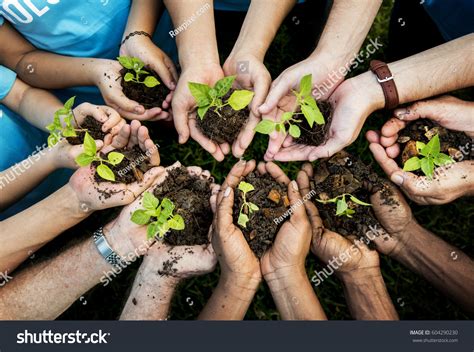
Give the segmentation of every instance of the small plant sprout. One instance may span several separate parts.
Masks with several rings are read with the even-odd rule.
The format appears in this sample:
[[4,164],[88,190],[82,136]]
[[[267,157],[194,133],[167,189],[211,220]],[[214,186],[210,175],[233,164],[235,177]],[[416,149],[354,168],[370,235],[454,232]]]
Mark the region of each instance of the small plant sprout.
[[75,120],[74,114],[72,110],[75,100],[75,96],[67,100],[63,107],[55,112],[53,122],[45,127],[50,133],[48,140],[48,146],[52,147],[58,143],[62,137],[74,137],[78,136],[76,132],[85,131],[82,129],[77,129],[73,124],[73,119],[78,127],[79,124]]
[[175,206],[171,200],[164,197],[160,204],[159,200],[150,192],[145,192],[143,198],[143,209],[139,209],[133,212],[131,219],[131,221],[139,225],[147,225],[147,238],[151,239],[158,236],[162,239],[170,229],[177,230],[182,230],[186,227],[183,218],[179,215],[173,213]]
[[96,169],[97,174],[102,178],[109,181],[115,181],[115,176],[113,172],[106,164],[117,165],[123,160],[124,156],[123,154],[116,152],[112,152],[108,153],[107,160],[102,159],[101,157],[97,155],[97,150],[95,142],[93,138],[92,138],[87,131],[85,134],[83,148],[84,152],[77,156],[75,160],[77,164],[81,167],[89,165],[93,162],[96,161],[100,163]]
[[255,190],[252,184],[242,181],[239,184],[238,188],[242,193],[243,204],[240,209],[238,220],[239,225],[245,228],[249,220],[249,215],[254,212],[259,210],[258,206],[251,202],[247,201],[247,194],[250,192]]
[[420,169],[430,180],[433,176],[435,166],[442,166],[455,162],[450,156],[440,152],[440,141],[439,136],[437,133],[427,144],[417,141],[416,143],[416,147],[419,153],[423,157],[414,156],[407,160],[404,165],[403,170],[406,171],[414,171]]
[[286,125],[288,125],[288,133],[294,138],[300,137],[301,133],[301,129],[297,124],[303,121],[299,118],[302,114],[312,129],[314,124],[322,125],[326,123],[322,114],[315,100],[312,95],[312,74],[308,74],[302,78],[300,82],[299,91],[292,90],[292,91],[296,98],[297,102],[298,112],[286,112],[282,114],[281,121],[277,122],[265,119],[263,120],[256,126],[255,131],[264,134],[269,134],[274,131],[287,133],[287,129]]
[[[161,83],[147,71],[143,69],[145,65],[140,59],[133,57],[128,57],[122,56],[117,58],[120,64],[125,68],[129,70],[133,70],[135,74],[128,72],[125,74],[124,79],[127,82],[133,82],[139,84],[144,84],[147,88],[152,88],[159,85]],[[148,75],[142,80],[141,75]]]
[[350,209],[346,201],[346,197],[349,196],[351,201],[357,204],[364,206],[372,206],[371,204],[363,202],[354,196],[345,192],[344,194],[338,196],[331,199],[325,200],[317,199],[315,200],[323,204],[332,203],[336,203],[336,216],[345,216],[352,219],[352,215],[356,212],[352,209]]
[[236,76],[229,76],[221,79],[222,80],[217,81],[213,88],[205,84],[190,82],[188,82],[188,86],[195,100],[198,107],[198,115],[202,120],[209,109],[212,108],[217,115],[221,116],[220,111],[225,106],[230,105],[234,111],[238,111],[243,109],[249,105],[254,95],[253,91],[245,90],[235,90],[225,102],[224,98],[231,88]]

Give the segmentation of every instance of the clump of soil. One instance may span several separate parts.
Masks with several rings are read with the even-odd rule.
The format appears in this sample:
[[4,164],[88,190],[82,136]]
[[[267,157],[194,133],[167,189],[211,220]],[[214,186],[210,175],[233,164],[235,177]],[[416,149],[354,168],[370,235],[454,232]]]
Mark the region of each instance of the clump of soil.
[[[163,82],[163,81],[156,72],[147,66],[143,69],[150,73],[148,76],[154,76],[161,83],[153,88],[150,88],[141,83],[127,82],[123,79],[126,73],[131,73],[135,76],[135,71],[124,68],[120,72],[122,76],[121,86],[126,97],[139,103],[147,109],[150,109],[155,107],[162,108],[162,105],[170,91]],[[145,75],[142,75],[140,80],[144,79]]]
[[[273,243],[276,235],[282,225],[289,217],[284,216],[287,211],[290,204],[287,195],[287,186],[277,182],[268,174],[261,175],[256,172],[252,172],[242,180],[254,186],[255,190],[246,194],[247,202],[251,202],[258,206],[259,210],[248,214],[249,220],[245,228],[238,225],[242,231],[253,252],[260,258]],[[233,214],[234,224],[238,224],[239,213],[243,203],[242,192],[236,189],[234,200]]]
[[[427,118],[422,120],[417,120],[407,125],[399,134],[398,142],[400,143],[402,152],[398,161],[402,168],[406,161],[412,157],[418,155],[418,151],[416,147],[416,142],[419,141],[426,144],[438,133],[441,147],[441,152],[451,156],[455,161],[468,160],[474,159],[474,155],[472,155],[472,140],[465,133],[446,129],[440,126]],[[420,169],[413,172],[418,175],[423,175]]]
[[[89,133],[94,140],[103,140],[107,134],[102,131],[102,124],[91,116],[87,116],[82,123],[78,128],[85,130]],[[78,135],[75,137],[67,137],[66,139],[70,145],[79,145],[83,144],[86,131],[80,131],[75,133]]]
[[294,141],[298,144],[316,146],[324,144],[328,139],[328,132],[332,121],[333,115],[333,108],[329,102],[322,101],[317,103],[320,110],[325,120],[325,125],[319,125],[314,122],[313,128],[310,127],[306,119],[302,116],[302,122],[297,125],[300,127],[301,133],[300,137]]
[[[117,165],[105,164],[114,172],[115,178],[114,183],[120,183],[129,184],[135,182],[140,182],[143,180],[143,176],[151,167],[149,164],[149,158],[137,145],[130,149],[125,148],[112,151],[124,154],[124,159]],[[106,182],[111,182],[102,178],[95,172],[95,180],[97,183]],[[107,154],[101,153],[101,158],[107,160]],[[98,162],[93,162],[93,166],[96,167],[101,163]]]
[[[336,203],[321,203],[316,201],[316,199],[325,200],[331,199],[346,193],[354,196],[365,203],[371,203],[370,198],[371,192],[382,191],[382,198],[384,204],[396,206],[396,202],[391,197],[392,193],[388,185],[387,181],[381,178],[369,167],[360,160],[344,151],[342,151],[330,158],[321,160],[319,164],[315,169],[315,173],[314,178],[311,182],[311,190],[315,192],[311,199],[316,204],[325,227],[344,236],[354,235],[360,238],[364,237],[369,231],[375,235],[382,228],[375,216],[372,207],[360,205],[354,202],[350,201],[350,197],[346,195],[346,202],[351,210],[355,211],[351,218],[343,215],[336,216]],[[373,243],[368,246],[373,248]]]
[[175,207],[174,214],[178,214],[183,217],[185,224],[185,229],[180,231],[171,230],[166,234],[164,239],[165,243],[175,246],[190,245],[200,245],[209,243],[209,229],[212,223],[213,215],[210,203],[211,192],[210,187],[212,180],[208,179],[202,179],[189,173],[185,167],[181,167],[171,170],[163,183],[154,189],[154,195],[161,201],[164,197],[168,198],[174,203]]
[[[232,144],[237,137],[240,131],[246,123],[249,117],[250,111],[248,107],[238,111],[233,110],[231,106],[227,105],[220,109],[218,114],[212,106],[205,114],[203,119],[197,117],[197,124],[205,136],[219,144],[226,143]],[[234,90],[232,89],[223,97],[224,102],[228,99]]]

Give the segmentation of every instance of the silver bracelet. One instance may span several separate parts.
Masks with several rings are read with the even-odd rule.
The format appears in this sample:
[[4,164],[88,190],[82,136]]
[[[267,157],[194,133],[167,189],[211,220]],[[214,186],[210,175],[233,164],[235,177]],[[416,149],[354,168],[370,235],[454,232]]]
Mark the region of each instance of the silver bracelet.
[[93,240],[98,250],[101,255],[107,262],[113,266],[119,268],[117,267],[123,268],[127,266],[127,262],[122,259],[110,246],[105,237],[103,233],[103,227],[98,228],[93,234]]

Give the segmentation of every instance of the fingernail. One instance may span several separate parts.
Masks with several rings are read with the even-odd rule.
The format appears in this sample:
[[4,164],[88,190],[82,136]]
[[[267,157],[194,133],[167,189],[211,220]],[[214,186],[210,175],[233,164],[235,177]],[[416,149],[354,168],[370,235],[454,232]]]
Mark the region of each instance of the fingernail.
[[291,181],[292,186],[295,191],[298,191],[299,190],[297,182],[293,180],[294,181]]
[[245,159],[241,158],[240,157],[239,163],[242,165],[246,165],[247,161]]
[[141,106],[136,106],[134,110],[136,114],[137,113],[139,114],[143,113],[143,110]]
[[400,186],[402,185],[404,181],[404,177],[402,175],[398,174],[393,174],[391,177],[391,181],[397,185]]
[[267,104],[263,104],[258,108],[261,109],[265,110],[269,107],[268,106]]
[[408,113],[408,110],[405,108],[400,108],[395,111],[395,115],[401,120],[403,120],[404,116]]
[[229,196],[231,191],[231,187],[227,187],[227,188],[224,193],[224,197],[228,197]]

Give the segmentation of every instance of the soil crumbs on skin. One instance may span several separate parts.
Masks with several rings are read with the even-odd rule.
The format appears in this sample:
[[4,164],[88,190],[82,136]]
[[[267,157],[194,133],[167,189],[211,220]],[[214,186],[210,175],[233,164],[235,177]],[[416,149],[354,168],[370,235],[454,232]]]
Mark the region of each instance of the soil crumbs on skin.
[[395,207],[399,204],[391,197],[392,193],[387,181],[381,178],[370,168],[357,158],[343,151],[328,159],[323,159],[315,168],[314,178],[311,182],[311,189],[316,192],[312,198],[319,211],[325,227],[344,236],[354,235],[360,238],[364,237],[370,248],[374,248],[373,244],[366,235],[369,231],[373,235],[379,235],[382,228],[375,216],[372,207],[360,205],[350,200],[350,196],[346,196],[346,202],[351,210],[355,211],[351,218],[344,216],[336,216],[336,203],[330,203],[322,204],[315,199],[328,200],[343,194],[350,194],[362,201],[371,204],[370,198],[371,192],[381,191],[383,204]]
[[[95,140],[104,140],[106,134],[102,130],[102,124],[91,116],[87,116],[82,123],[78,128],[86,130],[91,136]],[[66,139],[70,145],[79,145],[83,144],[85,135],[85,131],[79,131],[81,132],[76,132],[77,136],[75,137],[67,137]]]
[[[210,108],[206,113],[203,119],[197,116],[197,124],[205,136],[219,144],[226,143],[232,144],[247,121],[249,117],[250,111],[248,107],[238,111],[233,110],[228,104],[219,111],[221,117],[214,109],[214,107]],[[222,99],[225,101],[229,98],[233,91],[231,88],[230,92]]]
[[171,200],[175,206],[174,214],[178,214],[183,217],[185,224],[185,229],[180,231],[170,230],[164,239],[165,243],[175,246],[192,245],[201,245],[209,243],[209,229],[212,223],[213,215],[210,203],[211,192],[210,187],[212,179],[202,179],[189,173],[186,167],[182,166],[170,171],[164,182],[156,187],[154,194],[160,201],[165,197]]
[[[149,67],[143,68],[150,73],[148,76],[153,76],[161,83],[153,88],[150,88],[141,83],[127,82],[122,78],[129,72],[135,75],[133,70],[122,69],[121,72],[122,77],[121,86],[126,97],[139,103],[147,109],[156,108],[162,108],[162,105],[170,91],[163,82],[156,72]],[[141,75],[140,80],[144,79],[147,75]]]
[[301,133],[300,137],[294,141],[298,144],[316,146],[324,144],[328,139],[328,132],[331,125],[332,120],[333,116],[333,108],[329,102],[322,101],[318,102],[318,106],[325,120],[325,124],[321,125],[314,123],[313,128],[310,127],[306,119],[302,117],[302,122],[297,125],[300,127]]
[[[289,203],[286,186],[277,182],[268,174],[260,175],[256,172],[252,172],[242,180],[251,184],[256,190],[247,193],[247,202],[251,202],[258,206],[259,210],[249,214],[245,206],[244,212],[250,217],[245,229],[238,225],[242,231],[253,252],[260,258],[272,244],[278,231],[282,225],[289,218],[278,219],[288,211]],[[235,190],[233,214],[234,224],[238,223],[239,214],[243,203],[242,193],[239,189]]]

